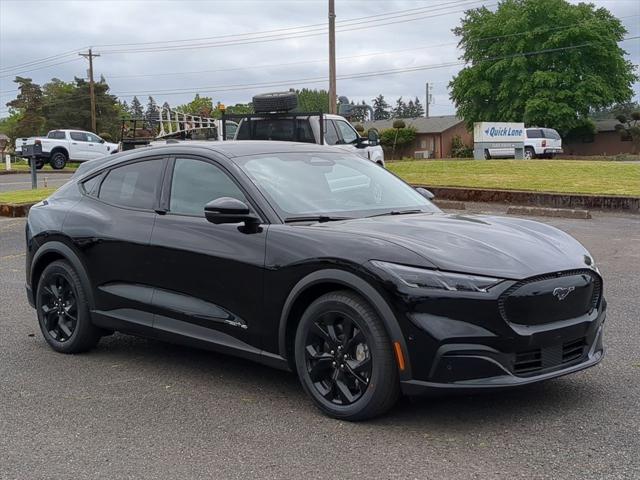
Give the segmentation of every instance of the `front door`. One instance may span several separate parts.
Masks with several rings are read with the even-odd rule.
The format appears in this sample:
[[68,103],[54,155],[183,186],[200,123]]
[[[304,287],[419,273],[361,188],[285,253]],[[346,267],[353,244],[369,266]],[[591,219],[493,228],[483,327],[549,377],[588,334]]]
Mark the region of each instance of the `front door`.
[[214,198],[233,197],[251,205],[245,193],[222,166],[208,159],[193,157],[176,157],[170,169],[172,174],[165,179],[163,196],[166,213],[158,215],[153,229],[151,244],[155,253],[156,289],[153,302],[157,313],[153,327],[160,338],[181,335],[188,343],[216,345],[255,354],[259,352],[263,294],[263,272],[267,228],[254,233],[246,233],[240,224],[212,224],[204,217],[204,206]]

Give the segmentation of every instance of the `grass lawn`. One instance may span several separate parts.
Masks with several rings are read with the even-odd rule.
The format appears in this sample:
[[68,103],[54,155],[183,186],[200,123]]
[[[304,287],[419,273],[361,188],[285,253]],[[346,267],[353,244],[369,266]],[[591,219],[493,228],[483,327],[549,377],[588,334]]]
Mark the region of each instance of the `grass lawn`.
[[[11,166],[12,170],[28,172],[30,171],[30,167],[28,163],[24,162],[20,162],[18,163],[13,163]],[[68,163],[62,171],[75,171],[79,167],[80,163]],[[38,170],[38,173],[43,172],[47,172],[54,171],[48,163],[42,169]],[[4,169],[4,165],[0,164],[0,168]]]
[[411,184],[423,184],[433,186],[442,186],[539,191],[549,192],[640,196],[640,163],[602,162],[571,160],[430,160],[387,162],[387,168]]
[[0,203],[14,203],[18,204],[23,203],[31,203],[39,201],[46,198],[56,190],[56,188],[41,188],[33,190],[32,189],[26,190],[22,190],[0,193]]

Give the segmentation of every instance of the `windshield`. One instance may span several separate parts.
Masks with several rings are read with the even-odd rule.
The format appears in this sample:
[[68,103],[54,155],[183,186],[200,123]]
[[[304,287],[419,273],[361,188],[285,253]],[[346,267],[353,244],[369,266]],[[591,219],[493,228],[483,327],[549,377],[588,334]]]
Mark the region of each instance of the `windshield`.
[[282,217],[325,215],[354,218],[377,214],[413,210],[438,213],[439,209],[412,188],[377,164],[353,155],[337,153],[306,153],[278,154],[248,156],[234,159],[259,188]]

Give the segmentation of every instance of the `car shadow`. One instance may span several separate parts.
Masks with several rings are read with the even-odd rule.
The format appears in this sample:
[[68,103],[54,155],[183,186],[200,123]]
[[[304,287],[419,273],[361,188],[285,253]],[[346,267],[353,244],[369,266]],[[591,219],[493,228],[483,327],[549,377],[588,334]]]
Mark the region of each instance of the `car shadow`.
[[[594,401],[594,397],[602,394],[597,385],[579,374],[515,388],[467,394],[451,394],[410,398],[402,397],[394,408],[385,415],[363,424],[384,427],[434,428],[440,430],[481,427],[486,425],[512,423],[535,425],[542,418],[549,420],[550,416],[559,419],[576,410],[588,410]],[[255,391],[256,395],[286,399],[288,408],[292,406],[306,416],[312,411],[319,417],[324,417],[313,406],[302,389],[295,373],[282,371],[229,355],[154,340],[117,334],[103,339],[92,355],[124,361],[135,361],[135,367],[143,372],[147,369],[170,369],[174,377],[184,379],[194,378],[199,381],[206,381],[210,378],[236,386],[241,386],[244,392]]]

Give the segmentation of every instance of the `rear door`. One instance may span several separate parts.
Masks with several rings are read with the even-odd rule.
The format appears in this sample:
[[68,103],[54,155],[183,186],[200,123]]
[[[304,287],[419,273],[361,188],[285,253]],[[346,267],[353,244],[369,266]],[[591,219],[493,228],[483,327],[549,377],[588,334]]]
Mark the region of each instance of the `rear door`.
[[77,249],[81,252],[92,282],[96,309],[94,319],[103,326],[147,334],[151,333],[153,317],[151,306],[155,271],[152,267],[158,261],[153,256],[149,244],[159,202],[159,195],[167,159],[160,157],[150,157],[118,165],[106,171],[101,171],[81,184],[84,195],[79,205],[74,208],[75,214],[69,216],[65,223],[65,231],[69,233]]

